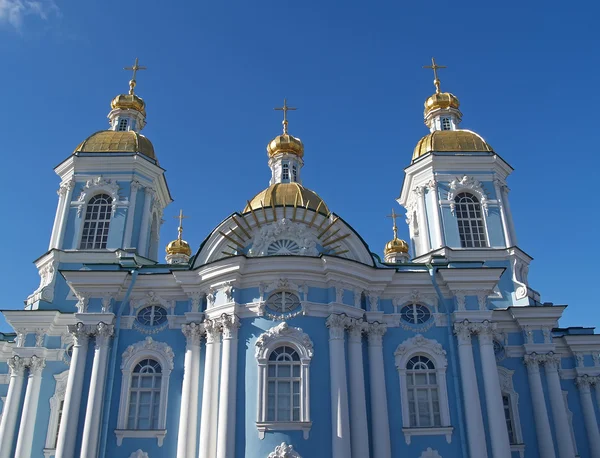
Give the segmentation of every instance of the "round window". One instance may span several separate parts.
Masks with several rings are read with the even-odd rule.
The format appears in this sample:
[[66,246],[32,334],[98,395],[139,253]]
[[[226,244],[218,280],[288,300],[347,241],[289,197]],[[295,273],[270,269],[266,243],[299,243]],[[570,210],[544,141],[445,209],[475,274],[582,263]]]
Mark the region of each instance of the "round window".
[[300,246],[295,241],[287,239],[282,239],[274,242],[268,247],[267,251],[267,255],[296,255],[300,253]]
[[141,325],[150,327],[159,326],[163,324],[167,321],[167,310],[163,307],[159,305],[151,305],[143,308],[139,311],[137,315],[136,320]]
[[406,322],[417,325],[422,324],[428,321],[431,317],[431,313],[427,307],[423,305],[414,303],[403,306],[400,312],[402,319]]
[[273,294],[267,299],[266,304],[268,308],[276,312],[283,313],[289,312],[299,307],[300,305],[300,299],[296,294],[288,292],[282,291],[284,292],[278,292]]

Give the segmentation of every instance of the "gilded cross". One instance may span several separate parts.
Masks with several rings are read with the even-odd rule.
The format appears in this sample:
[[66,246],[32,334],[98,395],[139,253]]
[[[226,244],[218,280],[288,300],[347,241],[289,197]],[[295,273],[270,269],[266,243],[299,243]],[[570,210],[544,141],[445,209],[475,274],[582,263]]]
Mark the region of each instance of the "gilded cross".
[[423,68],[425,68],[432,69],[434,73],[434,84],[436,88],[436,93],[440,93],[441,92],[440,87],[440,81],[438,77],[437,70],[439,69],[448,68],[445,66],[437,65],[434,58],[432,56],[432,65],[430,66],[423,66]]
[[395,240],[397,237],[397,233],[398,231],[396,223],[396,219],[401,216],[396,214],[394,209],[392,207],[392,213],[391,215],[387,215],[387,217],[392,218],[393,222],[393,226],[394,238]]
[[287,134],[288,128],[287,111],[294,111],[298,109],[296,108],[287,106],[287,100],[288,99],[284,98],[284,103],[282,107],[278,107],[274,108],[274,110],[281,111],[283,111],[284,117],[282,124],[283,124],[283,131],[284,135]]
[[140,66],[139,63],[138,58],[136,57],[134,65],[130,67],[125,67],[124,70],[134,71],[133,72],[132,78],[129,83],[130,87],[129,95],[133,95],[134,93],[134,89],[136,85],[136,79],[137,71],[140,70],[145,70],[148,68],[144,66]]
[[173,217],[176,218],[179,220],[178,234],[178,239],[180,239],[181,241],[183,228],[182,223],[183,219],[189,218],[190,217],[183,214],[183,210],[180,210],[179,215]]

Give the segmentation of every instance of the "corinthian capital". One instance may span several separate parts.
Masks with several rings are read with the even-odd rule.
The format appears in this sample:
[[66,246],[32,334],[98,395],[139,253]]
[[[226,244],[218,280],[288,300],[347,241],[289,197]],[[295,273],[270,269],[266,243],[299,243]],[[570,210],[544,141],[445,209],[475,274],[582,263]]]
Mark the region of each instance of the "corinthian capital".
[[576,383],[580,390],[582,389],[585,390],[589,390],[591,386],[596,384],[597,380],[597,378],[592,376],[587,375],[583,375],[576,378]]
[[546,368],[546,371],[551,370],[557,370],[560,368],[561,364],[561,359],[560,355],[553,353],[555,352],[551,352],[546,355],[545,356],[544,364]]
[[31,374],[36,375],[40,375],[42,371],[46,364],[46,362],[45,358],[42,358],[35,355],[33,355],[29,360],[29,365],[28,363],[29,369]]
[[207,344],[212,344],[216,340],[218,341],[221,328],[216,320],[207,319],[203,323],[206,334]]
[[25,361],[20,356],[16,355],[10,358],[9,358],[7,362],[11,373],[11,375],[23,375],[23,374],[25,367]]
[[367,323],[365,323],[363,319],[359,319],[349,318],[347,323],[347,327],[349,334],[349,340],[356,341],[360,341],[362,338],[362,334],[367,331],[368,327]]
[[87,344],[91,331],[88,326],[84,325],[81,321],[74,325],[68,325],[68,331],[73,335],[74,345],[79,346]]
[[96,347],[99,348],[108,345],[109,340],[113,336],[114,332],[114,325],[105,323],[100,321],[95,327],[94,333],[96,340]]
[[345,315],[333,314],[328,317],[326,321],[326,325],[329,329],[330,333],[330,340],[335,340],[344,339],[344,334],[346,325],[348,321],[348,317]]
[[528,368],[537,369],[538,369],[540,364],[544,363],[546,358],[545,355],[541,355],[534,352],[535,353],[530,353],[525,355],[524,358],[524,363]]
[[239,319],[237,315],[233,314],[222,314],[218,320],[220,327],[221,325],[223,335],[223,339],[232,339],[237,331],[241,324]]
[[186,338],[188,345],[192,345],[199,346],[202,338],[205,334],[205,329],[203,324],[192,323],[182,325],[182,332]]
[[383,323],[373,322],[374,323],[369,323],[367,333],[368,331],[368,339],[369,345],[376,346],[381,346],[382,344],[383,335],[387,332],[387,325]]
[[454,323],[454,333],[457,337],[460,344],[471,343],[471,338],[472,330],[471,323],[466,319],[461,322]]

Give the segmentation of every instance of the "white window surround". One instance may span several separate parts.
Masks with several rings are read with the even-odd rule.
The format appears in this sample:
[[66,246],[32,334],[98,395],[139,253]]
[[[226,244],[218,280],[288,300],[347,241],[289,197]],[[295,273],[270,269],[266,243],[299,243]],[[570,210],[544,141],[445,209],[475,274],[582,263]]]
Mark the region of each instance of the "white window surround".
[[[266,331],[259,336],[255,344],[255,354],[258,364],[257,426],[259,438],[264,439],[265,431],[279,431],[302,430],[304,439],[308,439],[312,423],[310,419],[310,393],[309,368],[313,353],[313,344],[309,336],[299,328],[289,327],[285,321]],[[267,422],[267,392],[268,358],[273,349],[282,346],[289,346],[299,353],[301,364],[301,376],[300,421],[288,422]]]
[[518,451],[523,458],[525,447],[523,441],[518,404],[519,396],[517,392],[515,391],[512,378],[514,371],[498,365],[498,372],[501,390],[501,393],[509,397],[514,430],[514,435],[516,442],[515,444],[511,444],[511,451]]
[[59,414],[60,404],[64,401],[69,370],[67,370],[54,376],[56,382],[54,395],[49,399],[50,407],[50,416],[44,450],[43,451],[46,458],[55,455],[55,451],[57,436],[59,425]]
[[568,402],[568,391],[562,391],[563,397],[564,402],[570,428],[570,433],[572,438],[572,442],[575,456],[579,456],[577,449],[577,445],[573,426],[573,414],[569,407]]
[[[395,362],[399,375],[399,381],[400,385],[403,431],[406,443],[410,445],[412,436],[445,435],[447,442],[450,443],[453,429],[450,423],[450,416],[448,400],[446,376],[447,362],[445,350],[437,341],[425,338],[420,333],[413,337],[402,342],[395,351]],[[422,355],[430,359],[435,365],[437,379],[441,427],[414,428],[410,426],[410,419],[407,383],[407,363],[414,356]]]
[[293,446],[284,442],[280,445],[276,446],[275,450],[269,454],[267,458],[302,458],[294,449],[293,451]]
[[[150,336],[146,339],[129,346],[123,354],[121,367],[122,371],[121,393],[117,426],[115,431],[118,447],[122,444],[123,438],[157,438],[158,446],[161,447],[166,433],[166,422],[168,391],[170,374],[173,368],[173,352],[170,346],[165,343],[154,341]],[[161,387],[158,421],[158,430],[132,430],[126,429],[128,414],[131,380],[133,370],[140,361],[147,358],[154,359],[160,363],[162,368]]]
[[453,215],[455,212],[455,202],[454,200],[457,195],[463,192],[469,193],[474,195],[477,197],[485,215],[487,216],[488,212],[488,205],[489,199],[487,194],[480,181],[470,176],[465,175],[462,177],[451,181],[449,185],[449,190],[447,198]]
[[120,189],[116,181],[109,179],[105,179],[101,176],[87,180],[81,191],[77,201],[72,201],[71,206],[77,207],[77,216],[81,217],[84,209],[90,199],[97,194],[108,194],[112,199],[112,216],[114,216],[118,206],[125,206],[129,203],[126,201],[120,201],[118,193]]

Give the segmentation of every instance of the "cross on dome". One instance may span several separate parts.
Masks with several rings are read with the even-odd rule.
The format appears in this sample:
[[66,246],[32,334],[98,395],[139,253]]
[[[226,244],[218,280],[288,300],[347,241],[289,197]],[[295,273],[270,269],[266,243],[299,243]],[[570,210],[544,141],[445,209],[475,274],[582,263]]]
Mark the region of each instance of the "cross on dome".
[[132,79],[130,80],[129,85],[130,87],[129,94],[132,95],[134,94],[134,89],[136,85],[136,79],[137,71],[140,70],[145,70],[148,68],[144,66],[140,66],[138,62],[139,62],[137,57],[136,57],[134,65],[130,67],[124,67],[124,71],[125,70],[133,71]]
[[392,207],[392,211],[391,215],[387,215],[387,217],[392,219],[393,221],[393,227],[394,239],[397,239],[398,227],[397,229],[396,219],[400,216],[396,214],[394,209]]
[[433,56],[432,58],[432,65],[428,66],[423,66],[423,68],[432,69],[434,73],[434,84],[436,88],[436,93],[440,93],[441,92],[440,85],[440,81],[437,72],[438,69],[448,68],[445,66],[437,65]]
[[179,215],[173,217],[176,218],[179,220],[178,234],[178,240],[181,240],[182,238],[183,227],[182,224],[183,219],[189,218],[189,216],[183,214],[183,210],[181,209],[180,209]]
[[275,107],[274,110],[279,111],[283,111],[284,118],[282,122],[283,126],[283,134],[286,135],[288,134],[288,128],[287,111],[294,111],[298,109],[295,107],[291,107],[287,106],[287,100],[288,99],[284,98],[284,103],[282,107]]

